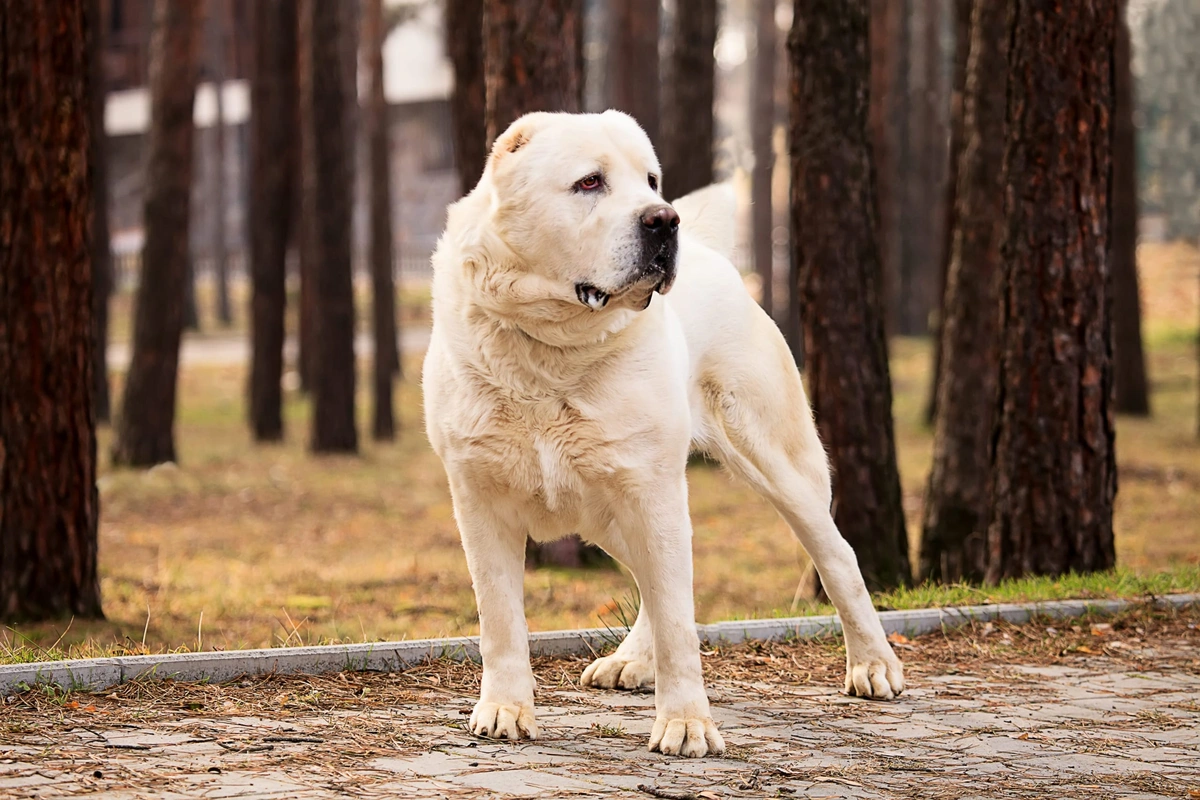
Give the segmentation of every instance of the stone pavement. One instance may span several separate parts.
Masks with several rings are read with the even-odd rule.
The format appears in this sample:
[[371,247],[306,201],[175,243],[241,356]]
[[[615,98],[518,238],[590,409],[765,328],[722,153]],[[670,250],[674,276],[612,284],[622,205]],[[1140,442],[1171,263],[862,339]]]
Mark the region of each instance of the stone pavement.
[[911,688],[894,704],[847,698],[837,691],[837,646],[798,643],[743,646],[705,655],[714,712],[730,750],[724,757],[685,761],[644,751],[654,712],[651,695],[579,690],[575,683],[584,660],[546,661],[538,665],[540,741],[515,744],[476,739],[463,730],[478,679],[478,667],[457,665],[392,675],[344,673],[319,679],[270,677],[226,686],[164,683],[120,686],[119,691],[43,699],[11,697],[0,708],[0,797],[182,798],[465,797],[488,796],[722,798],[746,797],[909,798],[1200,798],[1200,634],[1194,622],[1166,641],[1099,633],[1102,644],[1075,644],[1054,658],[1026,656],[976,658],[982,640],[963,639],[948,653],[916,640],[903,646]]

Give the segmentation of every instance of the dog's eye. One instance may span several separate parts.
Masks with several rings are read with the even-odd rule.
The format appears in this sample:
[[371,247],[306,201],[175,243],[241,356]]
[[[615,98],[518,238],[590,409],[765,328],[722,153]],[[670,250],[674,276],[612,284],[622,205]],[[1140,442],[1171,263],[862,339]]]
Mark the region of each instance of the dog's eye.
[[602,177],[598,174],[592,174],[578,181],[575,185],[575,189],[582,191],[594,191],[602,186]]
[[652,174],[648,174],[648,182],[651,189],[657,191],[658,189],[658,180],[656,176]]

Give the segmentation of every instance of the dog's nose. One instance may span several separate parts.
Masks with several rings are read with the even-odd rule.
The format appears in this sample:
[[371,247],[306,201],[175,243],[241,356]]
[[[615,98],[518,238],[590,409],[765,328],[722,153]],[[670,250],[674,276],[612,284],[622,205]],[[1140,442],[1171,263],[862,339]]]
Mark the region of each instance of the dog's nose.
[[670,205],[663,204],[645,209],[641,216],[641,223],[646,230],[662,235],[673,233],[677,230],[680,220],[678,215]]

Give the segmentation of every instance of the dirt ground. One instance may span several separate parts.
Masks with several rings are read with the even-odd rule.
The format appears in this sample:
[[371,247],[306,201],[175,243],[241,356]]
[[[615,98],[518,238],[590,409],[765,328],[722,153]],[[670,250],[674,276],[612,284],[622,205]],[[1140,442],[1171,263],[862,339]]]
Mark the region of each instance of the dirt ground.
[[839,693],[845,655],[838,641],[747,644],[704,652],[704,665],[715,714],[729,747],[724,757],[689,761],[644,752],[654,709],[650,695],[581,690],[577,682],[586,659],[547,659],[537,662],[540,740],[515,744],[477,739],[463,729],[478,689],[479,668],[475,665],[440,662],[398,674],[341,673],[315,677],[270,677],[218,685],[136,682],[95,694],[35,690],[5,698],[0,713],[0,797],[235,797],[239,798],[548,796],[701,798],[762,797],[1048,798],[1086,795],[1090,798],[1200,798],[1200,608],[1170,611],[1141,607],[1111,618],[1024,625],[990,624],[908,640],[894,635],[892,642],[906,662],[907,692],[895,703],[862,702]]

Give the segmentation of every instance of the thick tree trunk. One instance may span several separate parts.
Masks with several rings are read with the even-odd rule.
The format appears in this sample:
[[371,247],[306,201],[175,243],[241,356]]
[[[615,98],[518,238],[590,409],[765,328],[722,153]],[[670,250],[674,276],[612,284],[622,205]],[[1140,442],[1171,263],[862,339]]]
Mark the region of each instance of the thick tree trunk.
[[366,136],[369,161],[370,260],[372,279],[372,324],[374,336],[372,433],[376,440],[391,440],[395,438],[395,422],[393,406],[393,382],[398,361],[398,350],[393,273],[393,252],[390,183],[391,178],[389,128],[384,90],[382,0],[366,0],[363,43],[370,79],[366,113]]
[[227,154],[223,89],[225,74],[226,0],[210,0],[210,77],[215,96],[215,118],[213,134],[214,148],[214,169],[212,218],[214,223],[212,247],[216,295],[216,311],[218,323],[225,328],[232,324],[232,315],[229,291],[226,212],[227,194],[226,186],[227,174]]
[[144,213],[146,233],[140,285],[137,292],[132,357],[112,451],[114,464],[142,467],[176,460],[173,430],[176,406],[177,369],[189,272],[189,232],[194,133],[193,108],[198,69],[199,34],[203,20],[203,0],[156,0],[151,53],[151,81],[152,111]]
[[[1130,33],[1123,12],[1118,22],[1115,55],[1115,101],[1112,203],[1112,303],[1114,350],[1115,411],[1142,417],[1150,414],[1148,380],[1142,339],[1138,273],[1136,259],[1138,218],[1136,130],[1134,120],[1135,100],[1131,60]],[[1123,11],[1128,1],[1123,0],[1121,7]]]
[[799,267],[803,304],[807,382],[822,439],[828,449],[833,467],[835,522],[856,553],[869,589],[878,590],[907,584],[911,578],[892,423],[892,399],[883,322],[884,299],[876,230],[873,164],[867,130],[869,69],[867,0],[796,0],[789,49],[791,57],[791,183],[793,260]]
[[[660,29],[660,3],[649,0],[612,0],[609,6],[610,33],[609,38],[609,107],[628,113],[635,118],[646,132],[663,161],[666,156],[660,128],[661,78],[659,51]],[[687,14],[692,13],[692,5],[708,5],[712,0],[688,0]],[[681,195],[664,178],[664,188],[674,197]],[[518,5],[526,0],[514,0]]]
[[114,284],[108,211],[108,197],[107,138],[104,126],[106,95],[102,58],[105,36],[99,0],[86,0],[89,23],[88,54],[88,69],[91,83],[89,124],[92,132],[89,151],[92,191],[92,221],[91,226],[93,293],[93,399],[97,423],[109,423],[111,416],[111,398],[107,362],[107,348],[109,325],[109,304]]
[[352,171],[347,116],[352,100],[347,94],[345,39],[348,16],[338,5],[320,0],[301,0],[300,22],[304,46],[300,52],[301,115],[304,128],[302,161],[304,218],[312,223],[312,274],[315,297],[315,349],[309,365],[313,406],[310,447],[316,453],[357,452],[355,405],[356,364],[354,350],[355,319],[351,267],[351,233]]
[[870,13],[871,76],[869,108],[869,123],[876,166],[879,245],[887,303],[887,330],[894,330],[897,324],[896,313],[900,266],[904,247],[905,232],[901,225],[901,214],[907,146],[909,109],[908,63],[910,0],[871,0]]
[[94,84],[90,81],[89,38],[99,23],[88,0],[61,0],[32,4],[0,3],[0,264],[0,424],[0,620],[7,622],[74,616],[102,618],[96,567],[99,500],[96,484],[96,442],[93,406],[93,295],[91,218],[93,214],[90,122]]
[[992,507],[987,539],[989,582],[1027,574],[1058,574],[1106,569],[1114,564],[1112,516],[1116,485],[1113,414],[1110,297],[1110,195],[1114,46],[1118,0],[1081,0],[1048,13],[1029,1],[1010,6],[1005,167],[1006,227],[1002,251],[999,389],[991,455]]
[[775,160],[774,148],[775,112],[775,75],[777,63],[777,31],[775,18],[776,0],[755,0],[755,27],[757,34],[757,44],[754,56],[754,81],[751,87],[751,134],[754,165],[751,175],[752,234],[754,266],[761,283],[760,303],[768,315],[774,316],[774,269],[772,183]]
[[289,242],[294,229],[296,178],[299,156],[296,133],[297,107],[297,0],[259,0],[255,7],[255,64],[251,87],[251,147],[250,160],[251,194],[249,235],[252,288],[251,313],[251,352],[249,422],[256,441],[276,441],[283,438],[282,395],[283,350],[285,341],[286,267]]
[[976,0],[971,16],[968,76],[962,103],[962,149],[958,159],[955,223],[940,334],[943,375],[937,387],[940,398],[935,427],[933,464],[926,493],[918,575],[923,579],[946,582],[983,580],[986,563],[984,543],[988,519],[990,466],[988,450],[995,416],[1000,248],[1004,228],[1003,159],[1005,145],[1007,13],[1005,4]]
[[[489,151],[496,137],[521,115],[535,111],[578,112],[582,107],[583,76],[581,0],[486,0],[484,4],[484,36],[486,79],[486,113],[487,147]],[[529,69],[528,65],[540,65],[538,69]]]
[[952,67],[952,90],[950,98],[949,139],[947,173],[943,188],[943,218],[940,273],[937,294],[937,303],[931,326],[933,345],[929,392],[924,415],[926,424],[933,425],[938,406],[938,388],[942,373],[943,353],[941,331],[944,323],[946,292],[956,224],[956,198],[958,169],[964,142],[964,123],[963,100],[967,78],[967,69],[971,38],[970,28],[973,0],[953,0],[954,28],[954,55]]
[[485,122],[484,50],[482,37],[484,0],[446,0],[446,28],[447,48],[454,70],[454,87],[451,97],[451,113],[454,132],[455,159],[460,181],[460,192],[464,194],[469,192],[480,179],[487,156],[487,138]]
[[[581,111],[583,88],[582,29],[583,16],[581,0],[486,0],[484,4],[484,37],[487,93],[486,122],[488,147],[519,116],[534,111],[557,111],[576,112]],[[576,535],[560,541],[542,544],[529,540],[527,548],[527,566],[547,565],[574,567],[609,561],[599,549],[584,544]],[[539,70],[526,69],[529,64],[543,65]]]
[[717,0],[691,0],[676,16],[672,51],[671,90],[666,115],[666,126],[660,138],[660,157],[663,163],[663,187],[667,197],[677,198],[713,183],[715,43],[718,17]]

